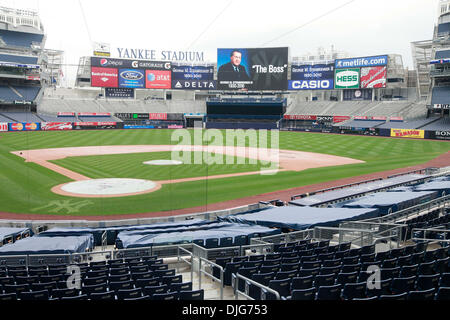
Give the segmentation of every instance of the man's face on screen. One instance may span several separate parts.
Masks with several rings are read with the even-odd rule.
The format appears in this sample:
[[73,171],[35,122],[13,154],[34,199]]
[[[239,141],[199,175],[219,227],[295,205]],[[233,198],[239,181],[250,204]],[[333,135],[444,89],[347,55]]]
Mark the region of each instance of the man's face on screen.
[[233,52],[233,55],[231,57],[231,63],[236,66],[239,66],[241,62],[241,53],[237,52]]

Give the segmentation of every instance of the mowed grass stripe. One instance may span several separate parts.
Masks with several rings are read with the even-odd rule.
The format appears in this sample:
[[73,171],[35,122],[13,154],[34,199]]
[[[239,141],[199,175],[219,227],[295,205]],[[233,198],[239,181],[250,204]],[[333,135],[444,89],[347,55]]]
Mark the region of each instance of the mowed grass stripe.
[[[2,165],[0,169],[0,211],[23,213],[37,213],[63,215],[68,214],[67,210],[48,207],[53,201],[67,200],[77,208],[76,204],[88,202],[72,215],[103,215],[172,210],[239,198],[263,193],[344,178],[420,164],[450,150],[450,143],[445,141],[408,140],[359,136],[333,135],[290,132],[280,132],[280,148],[284,149],[324,153],[364,160],[363,164],[312,169],[300,172],[281,172],[273,176],[255,175],[205,181],[199,181],[166,185],[158,191],[150,194],[129,197],[100,199],[81,199],[55,195],[49,190],[53,186],[71,180],[50,170],[31,163],[25,163],[23,159],[8,152],[16,150],[102,145],[146,145],[175,144],[170,140],[173,130],[113,130],[109,131],[94,131],[1,133],[0,158]],[[251,167],[234,163],[226,166],[214,165],[208,166],[177,166],[164,169],[139,170],[138,166],[129,166],[127,162],[111,162],[104,159],[93,159],[85,164],[81,164],[78,158],[74,163],[64,158],[79,170],[99,177],[117,177],[118,173],[129,175],[134,174],[139,178],[161,177],[175,180],[184,177],[217,173],[247,171]],[[136,154],[131,156],[132,161],[137,161]],[[92,167],[104,167],[100,171]]]

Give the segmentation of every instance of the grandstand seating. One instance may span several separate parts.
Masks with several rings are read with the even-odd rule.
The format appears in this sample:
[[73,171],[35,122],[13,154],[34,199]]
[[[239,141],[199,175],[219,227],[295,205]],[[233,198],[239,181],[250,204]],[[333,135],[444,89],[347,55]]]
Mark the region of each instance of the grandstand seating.
[[445,86],[439,87],[441,86],[435,86],[434,88],[433,86],[432,94],[431,105],[438,104],[448,104],[449,99],[450,95],[450,88],[449,86]]
[[0,96],[2,100],[9,102],[11,102],[15,100],[19,100],[22,98],[14,92],[9,86],[4,85],[0,85]]
[[[5,112],[1,114],[6,117],[10,119],[11,119],[16,122],[40,122],[43,120],[35,114],[30,112]],[[6,122],[13,122],[10,120]]]
[[[48,300],[70,298],[97,300],[120,300],[142,298],[140,299],[156,300],[160,298],[168,299],[169,296],[162,297],[154,295],[161,294],[171,294],[170,299],[193,300],[204,299],[204,290],[192,290],[192,282],[183,282],[182,275],[175,275],[175,270],[164,270],[166,274],[170,271],[171,276],[164,276],[160,271],[149,271],[156,261],[163,262],[155,256],[147,256],[142,258],[108,260],[108,264],[104,261],[78,264],[80,271],[81,288],[68,288],[68,282],[67,265],[63,264],[54,265],[24,266],[4,265],[0,266],[0,300],[38,300]],[[117,270],[124,270],[122,277],[129,280],[118,281]],[[162,263],[157,265],[167,268],[167,264]],[[58,274],[50,275],[58,270]],[[138,272],[144,270],[148,272]]]
[[441,118],[439,120],[429,124],[421,128],[421,129],[426,130],[442,130],[444,131],[449,130],[450,126],[450,118]]

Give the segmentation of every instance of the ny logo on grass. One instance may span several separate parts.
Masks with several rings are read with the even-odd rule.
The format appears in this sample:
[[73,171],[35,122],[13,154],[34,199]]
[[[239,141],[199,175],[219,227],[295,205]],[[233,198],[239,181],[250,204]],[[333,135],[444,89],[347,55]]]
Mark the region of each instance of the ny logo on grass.
[[77,201],[75,200],[54,200],[43,206],[31,209],[34,212],[44,210],[51,213],[57,213],[66,211],[67,214],[76,213],[80,211],[80,209],[86,206],[93,205],[93,202],[88,200]]
[[279,130],[256,130],[252,129],[244,130],[240,129],[223,131],[225,130],[195,128],[195,130],[181,129],[174,130],[171,136],[171,141],[174,145],[171,156],[172,160],[179,161],[185,164],[228,165],[259,165],[261,175],[273,175],[278,172],[279,160]]

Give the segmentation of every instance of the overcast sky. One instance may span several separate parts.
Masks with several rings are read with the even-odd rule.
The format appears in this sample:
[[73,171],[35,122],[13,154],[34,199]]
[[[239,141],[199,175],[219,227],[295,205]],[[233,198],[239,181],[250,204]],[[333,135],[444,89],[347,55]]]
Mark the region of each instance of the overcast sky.
[[[136,48],[153,50],[187,50],[204,52],[206,61],[216,62],[217,48],[246,47],[269,47],[290,46],[290,56],[296,56],[316,51],[319,46],[330,49],[332,44],[337,51],[345,51],[356,57],[361,56],[396,53],[403,56],[404,65],[412,70],[411,42],[431,39],[438,12],[438,0],[353,0],[323,0],[317,1],[293,0],[214,0],[170,0],[160,1],[138,0],[0,0],[2,6],[38,11],[47,35],[46,48],[65,50],[65,63],[77,65],[80,57],[93,55],[92,41],[110,43],[113,57],[118,57],[117,48]],[[67,76],[76,72],[76,67],[67,66],[65,71]],[[329,12],[326,16],[315,19]],[[340,9],[332,10],[343,5]]]

